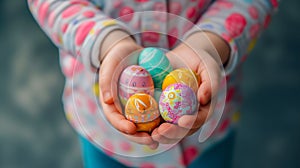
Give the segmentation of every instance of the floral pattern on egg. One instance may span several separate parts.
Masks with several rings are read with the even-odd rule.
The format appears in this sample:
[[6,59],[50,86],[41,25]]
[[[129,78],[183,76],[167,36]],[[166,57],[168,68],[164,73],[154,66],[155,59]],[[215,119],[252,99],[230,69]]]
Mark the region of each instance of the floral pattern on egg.
[[161,95],[159,103],[159,107],[160,113],[163,119],[167,122],[177,124],[180,117],[184,115],[189,115],[195,113],[197,109],[198,105],[196,96],[192,89],[186,85],[181,83],[176,83],[170,85],[165,89]]

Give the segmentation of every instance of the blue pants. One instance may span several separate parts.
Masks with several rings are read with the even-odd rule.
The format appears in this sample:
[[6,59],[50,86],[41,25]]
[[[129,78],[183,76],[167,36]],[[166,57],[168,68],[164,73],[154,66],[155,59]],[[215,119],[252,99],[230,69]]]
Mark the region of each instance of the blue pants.
[[[210,149],[205,152],[198,158],[189,165],[189,168],[230,168],[232,160],[234,143],[235,135],[234,131],[231,131],[224,140],[215,145]],[[82,146],[83,158],[84,166],[87,168],[105,168],[109,167],[118,168],[127,168],[124,165],[116,161],[105,154],[100,150],[98,149],[84,138],[80,137],[81,142]]]

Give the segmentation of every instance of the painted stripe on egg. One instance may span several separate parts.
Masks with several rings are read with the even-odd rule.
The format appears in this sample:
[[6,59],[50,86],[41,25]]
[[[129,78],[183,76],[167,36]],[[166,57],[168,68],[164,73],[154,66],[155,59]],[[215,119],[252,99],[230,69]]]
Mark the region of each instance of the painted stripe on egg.
[[[136,87],[126,85],[122,83],[118,84],[122,87],[130,89],[137,89]],[[138,89],[145,90],[149,90],[153,89],[153,85],[152,87],[146,87],[138,88]]]
[[152,51],[145,54],[146,53],[143,53],[144,55],[143,59],[141,59],[140,64],[143,64],[150,61],[156,54],[158,50],[156,50],[152,49]]
[[[163,66],[166,64],[169,64],[169,62],[167,59],[168,63],[167,61],[165,64],[162,63],[165,62],[166,59],[163,57],[161,57],[161,58],[157,64],[158,65],[154,65],[153,67],[153,65],[150,67],[145,68],[149,71],[149,72],[157,68],[161,69],[165,69],[164,68]],[[163,64],[162,66],[159,65]]]
[[163,75],[167,72],[167,74],[165,76],[172,71],[172,67],[170,63],[169,66],[165,69],[163,69],[165,70],[161,72],[152,76],[152,78],[154,78],[158,76],[162,76]]

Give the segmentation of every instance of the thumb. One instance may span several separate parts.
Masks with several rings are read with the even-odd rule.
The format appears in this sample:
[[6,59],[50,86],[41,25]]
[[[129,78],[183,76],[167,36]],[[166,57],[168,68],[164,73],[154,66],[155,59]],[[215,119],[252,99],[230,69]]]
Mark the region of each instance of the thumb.
[[200,88],[199,86],[198,93],[198,99],[202,105],[208,104],[210,100],[217,94],[220,83],[221,76],[220,69],[218,65],[214,59],[210,57],[207,57],[202,60],[202,69],[200,73],[201,81]]
[[111,55],[107,55],[107,56],[104,60],[101,66],[99,74],[99,85],[101,89],[100,90],[100,94],[102,94],[103,100],[104,102],[108,104],[112,104],[113,102],[113,97],[114,93],[112,91],[112,87],[115,87],[117,84],[117,80],[114,80],[113,78],[116,72],[116,68],[121,60],[120,59],[119,57],[112,57]]
[[[104,102],[108,104],[112,104],[114,95],[117,95],[117,86],[118,78],[122,71],[126,66],[126,63],[136,62],[133,60],[137,60],[137,55],[136,53],[134,54],[135,51],[137,51],[142,48],[131,40],[130,41],[130,42],[122,40],[122,41],[118,42],[119,45],[110,50],[110,51],[106,56],[103,61],[101,65],[99,77],[100,94],[102,94],[103,100]],[[132,58],[127,56],[132,55]],[[127,60],[124,59],[127,58]]]

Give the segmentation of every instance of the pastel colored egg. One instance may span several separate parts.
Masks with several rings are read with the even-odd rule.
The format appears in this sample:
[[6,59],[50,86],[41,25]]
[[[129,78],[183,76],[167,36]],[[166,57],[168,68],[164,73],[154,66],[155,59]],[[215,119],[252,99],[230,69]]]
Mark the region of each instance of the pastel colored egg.
[[161,121],[161,117],[158,117],[158,118],[152,121],[143,123],[136,123],[137,131],[140,132],[152,132],[154,128],[155,128],[159,125]]
[[124,69],[120,76],[119,81],[119,95],[120,101],[125,107],[127,100],[128,100],[130,96],[134,95],[136,93],[146,93],[153,96],[154,94],[154,85],[153,81],[149,72],[142,67],[136,65],[132,65]]
[[138,64],[146,69],[151,75],[153,79],[155,88],[161,88],[163,80],[167,74],[168,74],[172,71],[172,67],[168,59],[165,55],[163,51],[159,49],[151,47],[143,49],[143,50],[140,54],[138,60]]
[[186,85],[181,83],[176,83],[170,85],[165,89],[161,95],[159,103],[159,107],[160,113],[163,119],[167,122],[177,124],[180,117],[184,115],[189,115],[195,113],[197,110],[198,105],[196,96],[192,89]]
[[187,68],[181,68],[173,71],[166,76],[163,82],[162,87],[163,90],[170,85],[176,83],[180,83],[184,84],[188,86],[189,86],[196,94],[200,83],[200,76],[196,74],[196,73],[191,70]]
[[160,114],[158,109],[158,105],[154,98],[151,96],[147,94],[143,93],[137,93],[130,97],[127,102],[125,108],[125,117],[129,120],[135,123],[137,127],[137,131],[146,131],[151,132],[154,128],[158,126],[160,122]]

